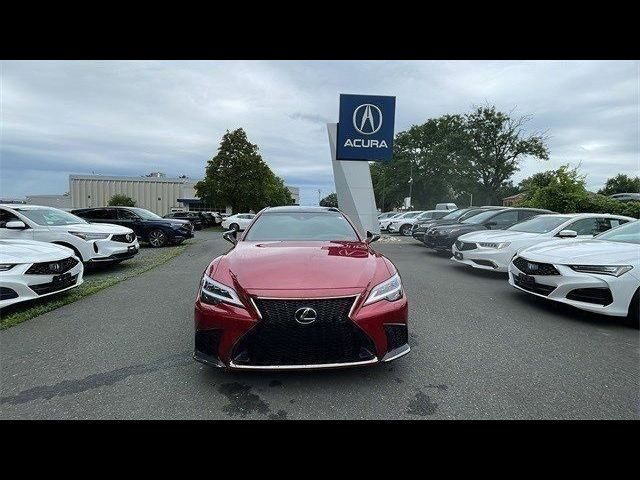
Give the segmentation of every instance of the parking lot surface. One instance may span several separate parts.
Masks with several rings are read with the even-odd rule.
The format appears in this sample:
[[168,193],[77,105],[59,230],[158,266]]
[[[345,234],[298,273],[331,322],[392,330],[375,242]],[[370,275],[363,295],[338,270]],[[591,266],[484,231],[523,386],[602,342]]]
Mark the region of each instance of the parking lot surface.
[[195,363],[191,358],[193,346],[193,304],[200,276],[210,260],[229,248],[218,232],[201,231],[197,235],[199,240],[166,264],[69,305],[0,332],[1,387],[0,418],[216,419],[239,418],[268,419],[394,419],[505,418],[522,419],[545,418],[639,418],[640,364],[640,340],[638,332],[615,319],[584,313],[518,292],[508,285],[505,276],[473,270],[451,262],[447,256],[435,254],[410,238],[383,239],[375,247],[390,258],[400,270],[410,303],[410,355],[389,364],[335,371],[301,372],[226,372]]

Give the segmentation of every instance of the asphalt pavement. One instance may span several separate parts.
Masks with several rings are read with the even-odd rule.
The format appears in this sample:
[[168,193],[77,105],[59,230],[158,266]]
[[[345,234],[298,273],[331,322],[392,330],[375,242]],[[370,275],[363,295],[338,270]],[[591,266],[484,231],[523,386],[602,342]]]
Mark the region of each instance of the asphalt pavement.
[[197,364],[191,358],[193,346],[193,304],[200,276],[209,262],[229,247],[218,232],[197,232],[197,242],[168,263],[69,305],[0,332],[0,419],[217,419],[240,418],[265,419],[601,419],[636,419],[640,417],[640,333],[615,319],[589,314],[527,295],[511,288],[503,275],[471,270],[431,251],[409,238],[382,239],[375,247],[394,262],[401,273],[410,304],[410,354],[393,363],[353,369],[309,372],[228,372]]

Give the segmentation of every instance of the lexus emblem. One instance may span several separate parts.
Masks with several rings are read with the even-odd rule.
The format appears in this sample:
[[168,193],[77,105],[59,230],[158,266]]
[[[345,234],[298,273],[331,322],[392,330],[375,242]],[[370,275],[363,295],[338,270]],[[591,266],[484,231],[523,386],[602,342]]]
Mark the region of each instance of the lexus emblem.
[[49,269],[54,272],[59,272],[61,269],[61,265],[58,263],[53,263],[49,264]]
[[382,125],[383,118],[381,110],[376,105],[370,104],[362,104],[356,108],[353,114],[353,125],[356,131],[365,135],[371,135],[379,131]]
[[303,325],[311,324],[316,321],[317,316],[317,312],[312,308],[306,307],[304,308],[300,308],[295,312],[294,317],[297,322]]

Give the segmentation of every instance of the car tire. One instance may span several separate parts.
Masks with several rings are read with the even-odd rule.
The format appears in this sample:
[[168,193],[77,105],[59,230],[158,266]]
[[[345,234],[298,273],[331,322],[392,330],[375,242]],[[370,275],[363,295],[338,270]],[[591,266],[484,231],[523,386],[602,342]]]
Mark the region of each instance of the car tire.
[[233,223],[231,224],[230,225],[230,229],[235,231],[238,232],[239,230],[240,229],[238,224],[237,223]]
[[633,296],[629,306],[628,313],[626,319],[626,323],[630,326],[636,328],[640,328],[640,288],[638,288]]
[[160,229],[155,229],[148,233],[148,242],[152,247],[157,248],[165,246],[167,242],[167,237],[165,233]]
[[405,236],[409,236],[411,232],[411,225],[407,224],[403,225],[402,225],[399,230],[400,235]]

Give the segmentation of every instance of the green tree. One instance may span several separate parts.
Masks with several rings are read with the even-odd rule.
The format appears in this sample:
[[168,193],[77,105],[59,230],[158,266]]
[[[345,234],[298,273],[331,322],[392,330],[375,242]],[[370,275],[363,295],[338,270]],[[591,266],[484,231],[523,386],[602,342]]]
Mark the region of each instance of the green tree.
[[465,115],[465,128],[467,135],[467,143],[465,147],[465,155],[469,162],[462,166],[467,168],[462,170],[463,176],[472,180],[477,179],[484,197],[481,203],[494,204],[498,199],[498,191],[519,168],[520,164],[524,158],[529,157],[548,160],[549,152],[543,135],[539,134],[525,135],[523,130],[530,118],[526,117],[513,118],[508,114],[497,111],[495,107],[477,107],[472,113]]
[[207,164],[204,179],[195,185],[196,192],[205,204],[216,205],[230,205],[234,212],[257,211],[267,206],[272,206],[292,204],[293,199],[283,180],[275,175],[260,155],[257,145],[250,143],[244,129],[240,128],[231,132],[227,131],[223,136],[217,154]]
[[338,208],[337,194],[335,193],[331,193],[319,201],[319,205],[325,207],[333,207]]
[[633,178],[621,173],[613,177],[608,178],[603,188],[597,192],[603,195],[610,195],[618,193],[640,193],[640,177],[637,176]]
[[110,199],[107,206],[120,206],[135,207],[137,203],[133,199],[123,194],[114,194]]

